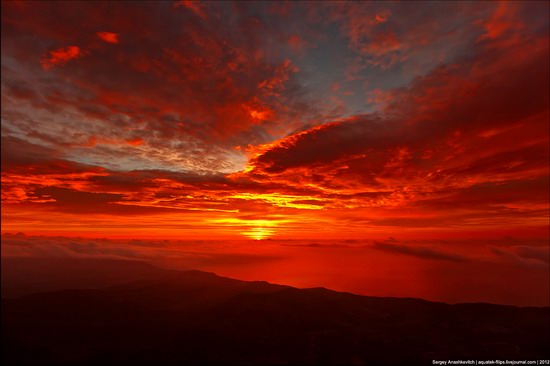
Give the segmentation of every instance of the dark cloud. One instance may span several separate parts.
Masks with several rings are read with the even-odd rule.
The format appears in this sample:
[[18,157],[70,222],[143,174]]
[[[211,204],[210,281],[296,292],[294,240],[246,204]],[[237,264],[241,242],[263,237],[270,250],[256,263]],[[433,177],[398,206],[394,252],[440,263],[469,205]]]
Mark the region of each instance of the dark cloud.
[[447,253],[429,247],[412,245],[392,244],[385,242],[374,241],[373,247],[376,249],[393,253],[412,256],[424,259],[437,260],[456,262],[466,262],[471,261],[462,255]]
[[548,269],[550,258],[550,254],[548,246],[544,247],[521,245],[516,246],[508,247],[492,247],[491,249],[492,253],[501,258],[505,261],[523,267]]
[[13,136],[1,136],[1,159],[3,171],[9,170],[16,167],[33,163],[41,162],[45,160],[59,158],[60,154],[53,149],[39,145],[33,144],[29,142]]

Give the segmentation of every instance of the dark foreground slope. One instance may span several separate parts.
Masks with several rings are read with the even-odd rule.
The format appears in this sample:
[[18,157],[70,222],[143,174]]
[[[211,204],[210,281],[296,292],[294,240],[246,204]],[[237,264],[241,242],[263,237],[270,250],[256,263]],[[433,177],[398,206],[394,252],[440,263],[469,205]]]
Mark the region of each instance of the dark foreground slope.
[[2,298],[14,298],[33,293],[67,289],[101,288],[146,279],[162,278],[172,271],[159,268],[142,261],[132,260],[108,259],[37,257],[1,257],[1,282]]
[[90,364],[306,364],[375,364],[422,363],[431,364],[432,360],[465,359],[513,359],[530,360],[550,358],[550,316],[548,308],[523,308],[485,304],[466,304],[452,305],[414,299],[380,298],[361,296],[322,289],[299,289],[260,282],[247,282],[230,279],[199,271],[161,271],[148,279],[111,287],[42,292],[2,301],[2,360],[4,364]]

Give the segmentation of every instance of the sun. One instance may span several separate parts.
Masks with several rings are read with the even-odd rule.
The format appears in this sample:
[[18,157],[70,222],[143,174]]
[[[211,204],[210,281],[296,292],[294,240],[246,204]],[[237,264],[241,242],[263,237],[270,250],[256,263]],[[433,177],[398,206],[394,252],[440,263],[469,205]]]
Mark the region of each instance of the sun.
[[280,226],[292,221],[286,218],[270,219],[251,219],[253,220],[230,217],[225,218],[216,219],[209,221],[221,226],[229,227],[232,232],[238,233],[253,240],[265,240],[273,236],[281,230]]
[[264,240],[270,237],[274,232],[274,230],[268,228],[262,227],[254,227],[249,230],[242,233],[245,236],[249,237],[250,239],[257,240]]

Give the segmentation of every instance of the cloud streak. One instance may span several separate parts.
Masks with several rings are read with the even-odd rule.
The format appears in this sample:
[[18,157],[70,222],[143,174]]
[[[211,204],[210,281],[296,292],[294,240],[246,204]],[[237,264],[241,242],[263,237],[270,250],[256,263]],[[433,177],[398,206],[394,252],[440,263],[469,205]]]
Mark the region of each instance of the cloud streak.
[[388,252],[416,257],[423,259],[436,260],[448,261],[455,262],[466,262],[469,260],[465,257],[460,255],[447,253],[429,247],[397,244],[392,244],[385,242],[374,242],[373,247],[378,250],[386,251]]
[[44,70],[48,70],[55,66],[60,66],[64,65],[69,61],[77,58],[82,56],[81,49],[77,46],[69,46],[65,48],[61,48],[54,50],[50,51],[41,61],[42,66]]

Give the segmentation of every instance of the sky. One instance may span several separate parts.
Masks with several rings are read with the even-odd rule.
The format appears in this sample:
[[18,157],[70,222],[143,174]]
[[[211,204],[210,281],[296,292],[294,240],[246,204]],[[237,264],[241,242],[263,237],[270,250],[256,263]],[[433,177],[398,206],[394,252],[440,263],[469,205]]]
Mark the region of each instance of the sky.
[[[420,263],[468,262],[475,257],[548,272],[549,182],[549,4],[542,1],[442,2],[210,2],[188,1],[92,2],[2,1],[2,153],[2,232],[7,243],[19,238],[57,238],[64,247],[66,240],[167,240],[190,243],[237,241],[240,255],[254,254],[276,244],[278,250],[289,250],[288,241],[296,240],[303,256],[309,258],[316,245],[342,252],[342,263],[353,262],[353,252],[365,247],[370,261],[381,255],[411,259],[404,265],[417,269]],[[537,293],[548,291],[546,281]]]

